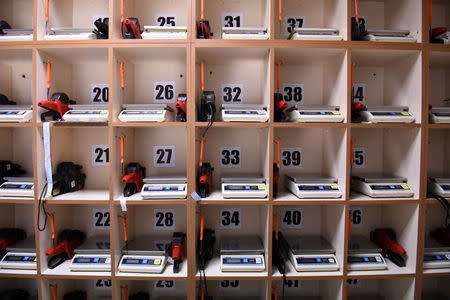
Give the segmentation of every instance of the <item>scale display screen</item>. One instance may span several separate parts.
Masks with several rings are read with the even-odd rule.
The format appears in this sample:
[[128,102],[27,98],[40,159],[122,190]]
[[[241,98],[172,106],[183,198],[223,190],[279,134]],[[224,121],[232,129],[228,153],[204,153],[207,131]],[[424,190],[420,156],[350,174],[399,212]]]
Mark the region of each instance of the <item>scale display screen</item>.
[[11,183],[11,184],[6,183],[1,186],[2,189],[33,189],[33,185],[31,184],[15,184]]
[[76,257],[73,262],[73,263],[78,264],[76,263],[83,264],[102,264],[107,263],[107,258],[91,257]]
[[36,256],[17,255],[16,255],[7,255],[4,260],[4,261],[13,262],[30,262],[35,263],[36,261]]
[[181,185],[182,186],[146,186],[144,187],[144,191],[150,191],[148,192],[155,191],[166,192],[179,191],[183,191],[185,190],[185,186]]
[[121,113],[124,115],[158,115],[163,114],[163,111],[152,110],[142,111],[128,111],[126,110]]
[[25,114],[25,111],[0,111],[0,115],[21,115]]
[[97,115],[106,114],[106,112],[104,111],[81,111],[71,110],[73,111],[68,111],[67,114],[76,115]]
[[298,185],[298,189],[301,191],[323,191],[338,190],[338,188],[337,186],[333,186],[315,185]]
[[441,185],[441,188],[446,191],[450,190],[450,185]]
[[161,265],[162,261],[161,259],[149,259],[141,258],[125,258],[122,260],[122,264],[139,265]]
[[357,257],[353,256],[349,256],[348,259],[348,263],[382,263],[382,261],[380,257],[376,256],[363,256]]
[[223,264],[242,265],[253,265],[262,264],[262,259],[260,258],[242,258],[228,257],[224,257],[223,260]]
[[336,262],[334,258],[324,257],[298,257],[296,258],[297,264],[335,264]]
[[264,186],[248,185],[226,185],[224,188],[225,190],[230,191],[253,191],[264,190],[265,188]]
[[234,115],[242,115],[240,114],[249,115],[254,115],[265,114],[262,112],[247,110],[242,110],[238,111],[232,110],[234,111],[225,111],[225,114]]
[[372,112],[370,113],[374,116],[410,116],[410,114],[406,112]]
[[300,111],[300,114],[303,115],[335,115],[339,114],[339,112],[323,111]]
[[370,188],[373,190],[403,190],[408,189],[410,188],[406,185],[370,185]]
[[450,259],[450,254],[443,254],[441,255],[437,254],[435,255],[426,255],[424,256],[424,260],[425,262],[438,261],[449,261]]

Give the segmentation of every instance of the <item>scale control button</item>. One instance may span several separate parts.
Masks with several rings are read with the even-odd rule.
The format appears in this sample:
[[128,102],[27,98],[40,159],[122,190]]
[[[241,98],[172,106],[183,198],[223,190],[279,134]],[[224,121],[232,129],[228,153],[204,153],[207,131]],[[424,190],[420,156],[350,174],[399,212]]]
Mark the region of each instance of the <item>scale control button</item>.
[[258,185],[258,190],[265,190],[265,186],[261,185]]
[[161,260],[159,259],[155,259],[154,262],[155,265],[160,265],[161,264]]
[[262,263],[262,259],[260,258],[256,258],[256,262],[257,264],[261,264]]
[[329,263],[335,263],[335,262],[334,258],[330,258],[328,259]]
[[377,256],[375,257],[377,262],[382,262],[382,260],[380,256]]

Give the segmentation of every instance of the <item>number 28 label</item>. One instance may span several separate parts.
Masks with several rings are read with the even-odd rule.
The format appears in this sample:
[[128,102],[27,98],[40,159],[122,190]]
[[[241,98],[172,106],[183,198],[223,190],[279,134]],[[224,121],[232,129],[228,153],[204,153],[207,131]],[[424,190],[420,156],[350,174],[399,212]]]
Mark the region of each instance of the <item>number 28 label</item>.
[[174,230],[175,228],[175,210],[173,209],[154,209],[154,230]]

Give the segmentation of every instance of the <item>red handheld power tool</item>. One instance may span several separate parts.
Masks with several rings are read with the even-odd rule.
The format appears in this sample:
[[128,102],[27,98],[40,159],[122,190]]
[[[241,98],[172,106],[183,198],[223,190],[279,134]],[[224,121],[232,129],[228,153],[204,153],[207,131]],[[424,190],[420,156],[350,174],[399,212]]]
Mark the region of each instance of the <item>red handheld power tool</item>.
[[210,163],[207,163],[203,162],[201,168],[200,167],[199,186],[199,191],[200,197],[204,198],[208,196],[211,193],[212,189],[212,173],[213,169]]
[[145,178],[145,167],[142,166],[138,163],[129,163],[126,169],[126,173],[123,177],[121,182],[126,184],[124,188],[124,197],[128,197],[136,193],[141,192],[141,190],[143,186],[143,178]]
[[288,103],[284,100],[283,99],[283,95],[280,93],[275,93],[274,95],[275,109],[274,116],[275,122],[286,122],[287,120],[287,116],[285,112],[283,111],[288,107]]
[[49,116],[53,120],[59,121],[63,120],[62,116],[68,111],[70,110],[69,105],[77,103],[72,100],[70,100],[66,93],[53,93],[50,100],[45,100],[38,102],[38,106],[48,110],[48,111],[41,113],[41,122],[45,122]]
[[66,229],[61,232],[58,239],[58,244],[51,248],[46,252],[46,256],[50,256],[48,263],[48,268],[52,269],[59,265],[63,262],[68,259],[72,259],[74,255],[74,250],[82,244],[85,239],[85,234],[78,230],[74,230]]
[[390,228],[382,228],[380,229],[376,229],[371,232],[370,236],[371,240],[381,248],[382,248],[382,255],[388,258],[399,267],[406,267],[406,256],[407,252],[401,245],[397,243],[396,236],[394,230]]
[[179,122],[186,122],[187,110],[187,95],[185,94],[179,94],[177,98],[177,102],[176,102],[175,106],[177,110],[176,117],[176,121]]
[[142,39],[141,33],[142,33],[140,26],[139,20],[136,18],[128,18],[123,21],[121,29],[122,31],[122,35],[124,39]]
[[183,261],[184,257],[184,246],[186,234],[181,232],[174,232],[172,239],[171,245],[168,249],[169,256],[171,256],[173,260],[173,273],[179,273],[180,267],[180,263]]

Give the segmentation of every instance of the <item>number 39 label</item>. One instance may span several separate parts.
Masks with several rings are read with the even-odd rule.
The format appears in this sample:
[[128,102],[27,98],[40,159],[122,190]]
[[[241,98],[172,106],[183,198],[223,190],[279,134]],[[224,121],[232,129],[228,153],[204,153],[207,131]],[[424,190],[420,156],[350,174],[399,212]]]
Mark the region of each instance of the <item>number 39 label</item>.
[[302,149],[300,148],[282,148],[281,150],[280,148],[281,162],[281,166],[284,168],[301,168],[302,166]]

